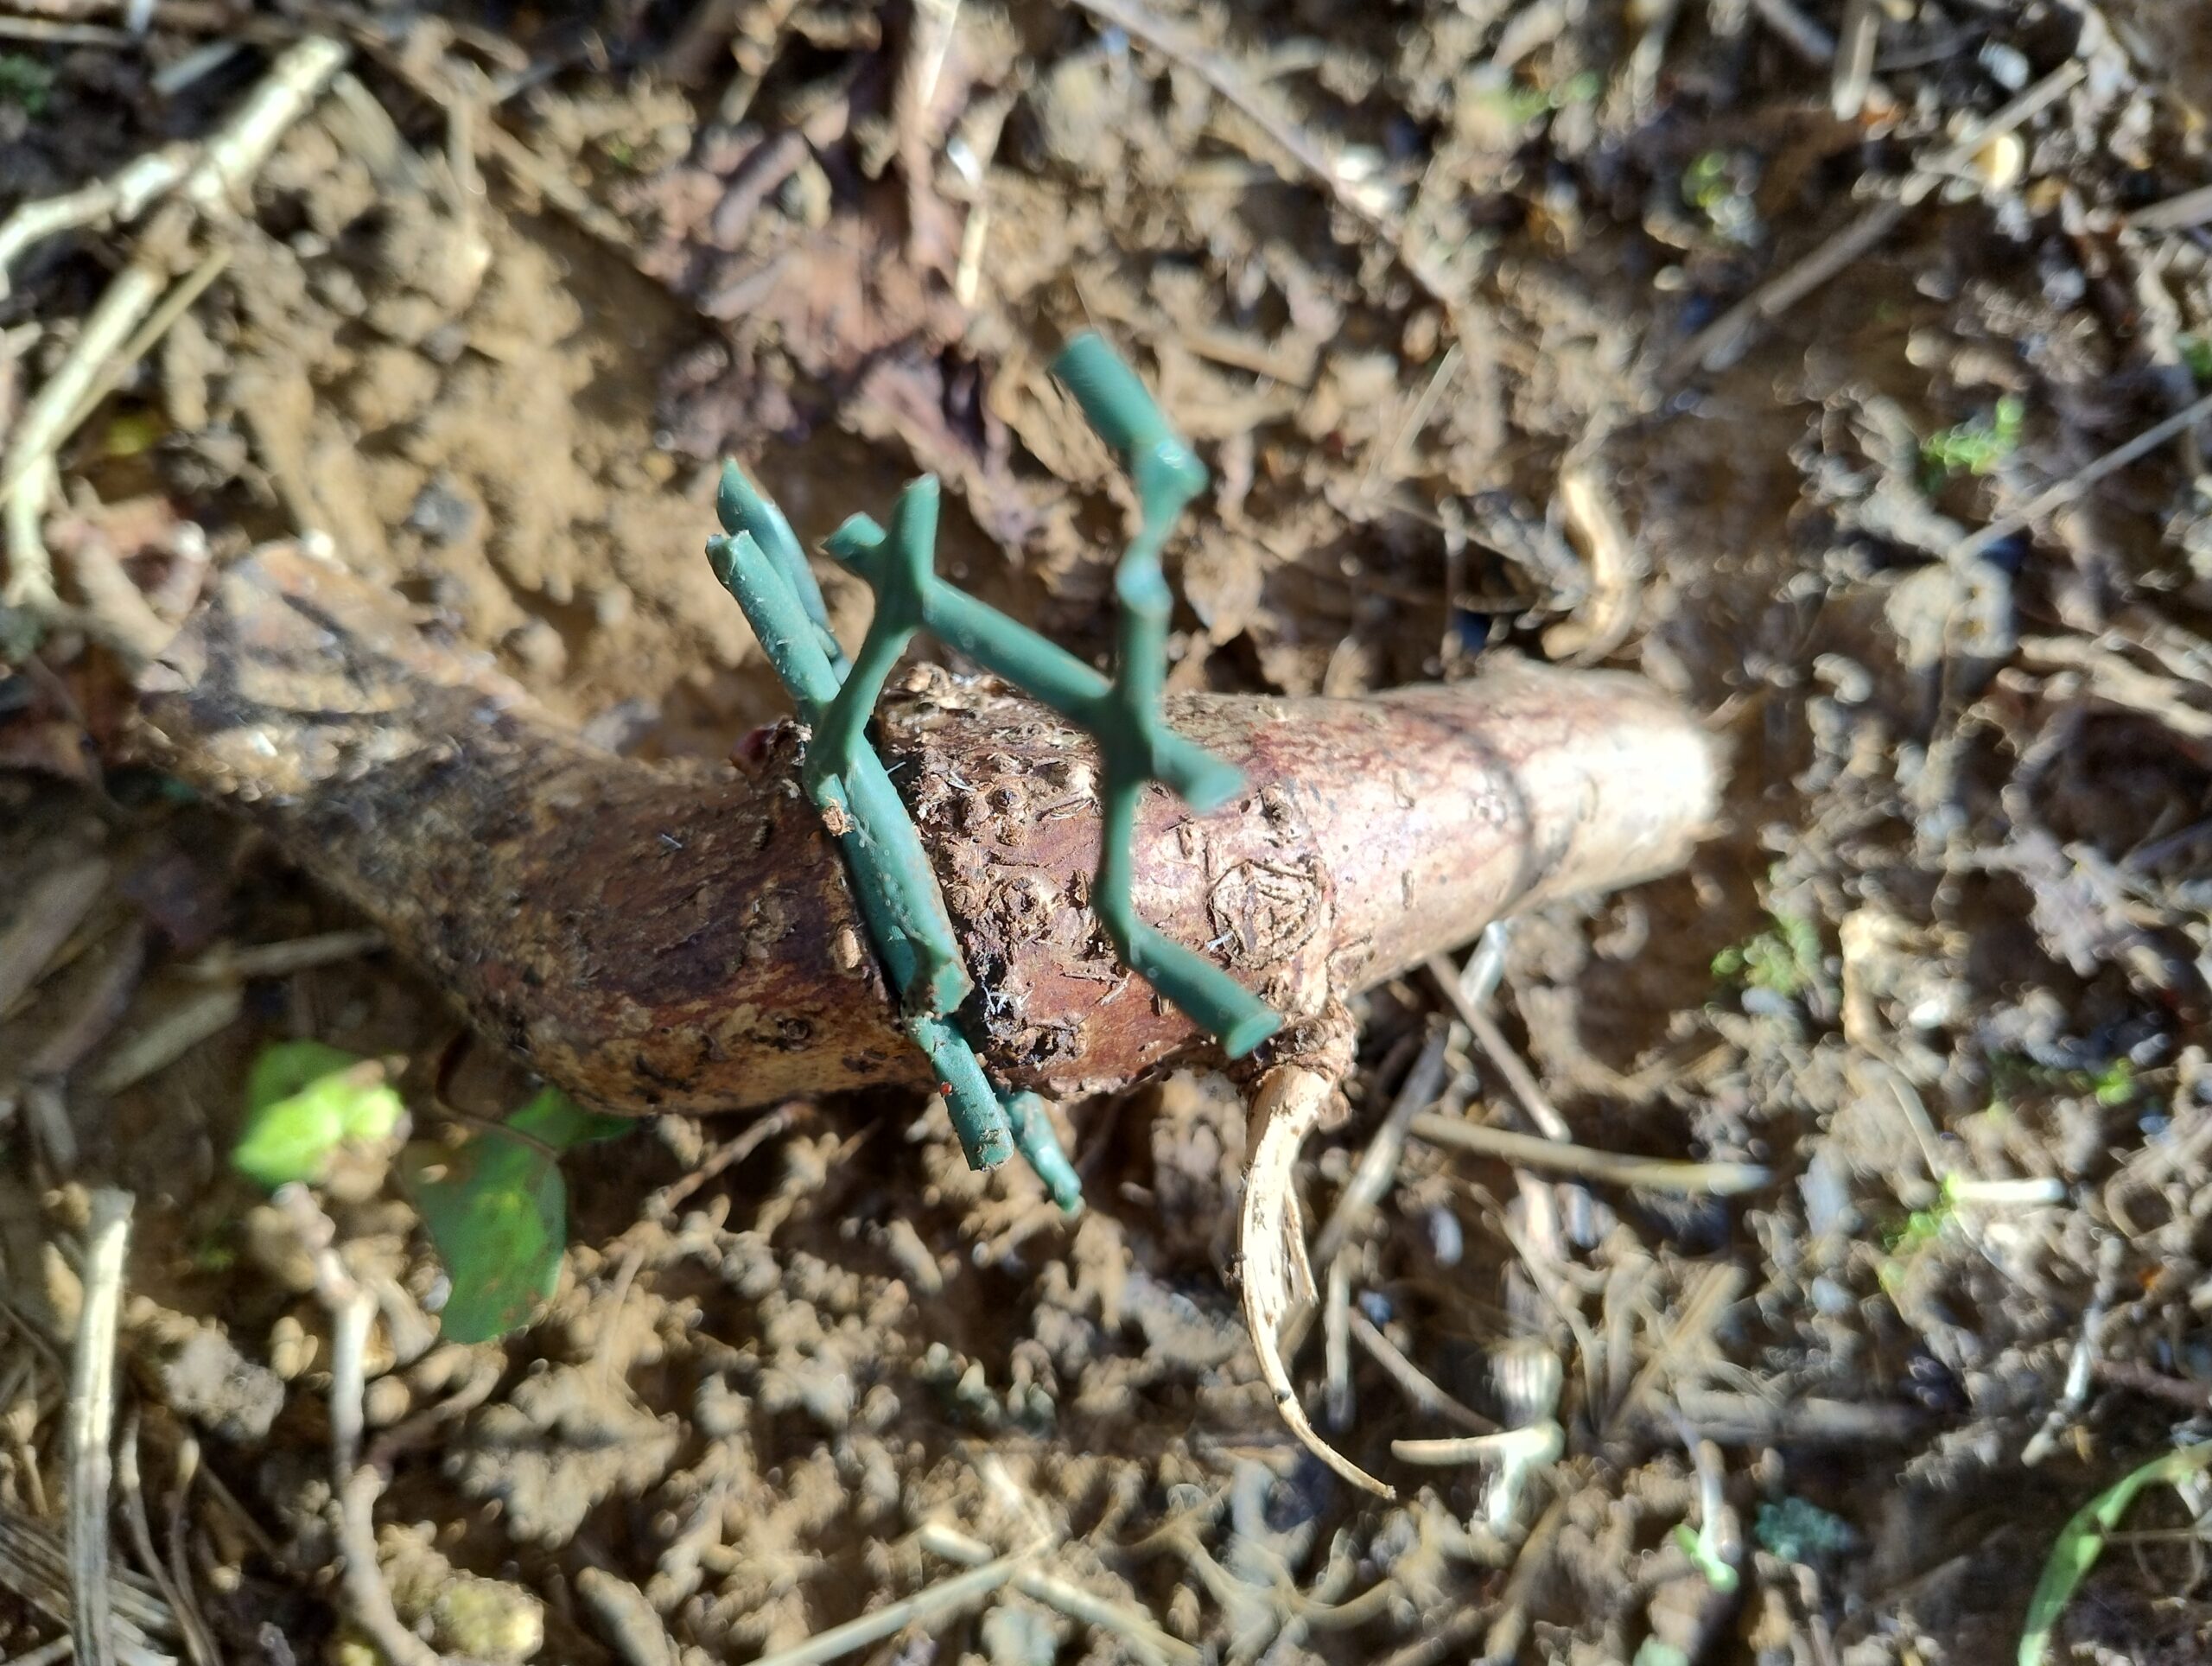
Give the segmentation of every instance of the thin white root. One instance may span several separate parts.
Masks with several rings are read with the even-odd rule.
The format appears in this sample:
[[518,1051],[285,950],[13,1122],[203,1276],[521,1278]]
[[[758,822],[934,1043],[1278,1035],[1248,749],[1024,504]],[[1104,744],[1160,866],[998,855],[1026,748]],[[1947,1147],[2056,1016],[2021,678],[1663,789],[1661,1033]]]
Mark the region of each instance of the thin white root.
[[133,1199],[128,1192],[104,1187],[92,1193],[80,1314],[74,1346],[68,1418],[70,1479],[67,1503],[68,1550],[73,1598],[71,1634],[76,1659],[86,1666],[109,1666],[117,1658],[115,1619],[111,1596],[107,1520],[114,1474],[111,1445],[115,1407],[115,1351]]
[[1336,1078],[1301,1065],[1284,1064],[1262,1077],[1251,1103],[1252,1138],[1240,1218],[1243,1309],[1263,1376],[1287,1425],[1308,1449],[1345,1480],[1388,1499],[1396,1494],[1328,1445],[1312,1427],[1292,1384],[1282,1352],[1282,1330],[1290,1315],[1315,1300],[1315,1288],[1293,1182],[1294,1168],[1303,1141],[1317,1124],[1336,1089]]

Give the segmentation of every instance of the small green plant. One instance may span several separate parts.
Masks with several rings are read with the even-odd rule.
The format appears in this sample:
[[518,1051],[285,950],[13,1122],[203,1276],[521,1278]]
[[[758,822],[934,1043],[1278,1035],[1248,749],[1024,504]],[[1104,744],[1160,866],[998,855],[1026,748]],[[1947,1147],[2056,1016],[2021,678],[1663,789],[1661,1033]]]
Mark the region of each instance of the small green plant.
[[554,1292],[567,1239],[566,1189],[558,1159],[569,1149],[630,1132],[632,1122],[583,1110],[562,1092],[543,1089],[502,1122],[482,1129],[461,1148],[412,1144],[400,1156],[401,1176],[448,1275],[452,1290],[440,1319],[444,1339],[466,1344],[491,1340],[520,1327]]
[[2155,1485],[2178,1486],[2212,1466],[2212,1444],[2174,1450],[2138,1468],[2084,1505],[2061,1529],[2030,1600],[2016,1666],[2042,1666],[2053,1630],[2077,1588],[2100,1558],[2107,1539],[2142,1491]]
[[1680,189],[1685,204],[1708,214],[1716,205],[1734,192],[1733,169],[1727,152],[1715,149],[1695,156],[1683,172]]
[[1592,102],[1602,92],[1603,82],[1595,73],[1585,72],[1552,87],[1539,87],[1515,80],[1485,95],[1511,126],[1523,127],[1560,110]]
[[234,1169],[270,1191],[290,1182],[320,1184],[346,1148],[372,1146],[392,1135],[405,1114],[404,1103],[387,1082],[384,1064],[310,1040],[276,1043],[262,1050],[248,1072],[246,1123],[231,1156]]
[[2114,1059],[2088,1079],[2097,1103],[2107,1108],[2117,1108],[2133,1103],[2138,1093],[2133,1061],[2123,1055]]
[[1925,1250],[1943,1237],[1958,1216],[1955,1177],[1945,1176],[1936,1202],[1926,1208],[1912,1211],[1901,1224],[1891,1230],[1885,1237],[1885,1257],[1878,1269],[1878,1282],[1894,1302],[1910,1263]]
[[[566,1243],[566,1191],[557,1159],[569,1148],[627,1132],[632,1122],[587,1111],[555,1089],[538,1092],[503,1122],[487,1125],[460,1148],[418,1141],[398,1153],[399,1171],[448,1275],[452,1293],[442,1313],[446,1339],[468,1344],[493,1339],[521,1326],[553,1290]],[[270,1191],[289,1184],[322,1185],[347,1153],[368,1152],[398,1135],[407,1111],[383,1064],[315,1041],[287,1041],[264,1047],[248,1071],[246,1124],[231,1155],[234,1169]]]
[[2185,333],[2177,337],[2177,345],[2183,365],[2199,385],[2212,383],[2212,338],[2192,333]]
[[2100,1105],[2112,1110],[2133,1104],[2147,1094],[2133,1059],[2118,1054],[2094,1069],[2067,1069],[2039,1064],[2014,1052],[1996,1050],[1985,1060],[1990,1078],[1990,1099],[1984,1114],[1999,1117],[2012,1116],[2016,1100],[2026,1093],[2075,1094],[2087,1091]]
[[1811,919],[1785,912],[1770,914],[1773,925],[1742,944],[1724,949],[1710,963],[1714,977],[1734,986],[1758,988],[1791,999],[1817,983],[1822,958],[1819,926]]
[[1703,216],[1717,235],[1729,241],[1742,244],[1752,241],[1758,228],[1758,213],[1753,194],[1757,176],[1757,161],[1746,152],[1717,149],[1700,153],[1686,167],[1678,187],[1683,202]]
[[1793,1564],[1804,1564],[1847,1554],[1859,1542],[1857,1532],[1847,1520],[1793,1494],[1775,1502],[1762,1503],[1757,1514],[1754,1536],[1761,1547],[1782,1560]]
[[1989,411],[1930,436],[1922,446],[1923,466],[1931,491],[1961,473],[1978,477],[1990,474],[2018,449],[2024,420],[2024,404],[2018,396],[2002,396]]
[[54,79],[54,71],[39,60],[22,53],[0,54],[0,102],[16,106],[34,120],[43,115],[49,105]]
[[1741,1578],[1736,1567],[1726,1559],[1709,1524],[1694,1529],[1687,1522],[1677,1523],[1671,1532],[1672,1540],[1690,1559],[1713,1589],[1724,1594],[1736,1590]]

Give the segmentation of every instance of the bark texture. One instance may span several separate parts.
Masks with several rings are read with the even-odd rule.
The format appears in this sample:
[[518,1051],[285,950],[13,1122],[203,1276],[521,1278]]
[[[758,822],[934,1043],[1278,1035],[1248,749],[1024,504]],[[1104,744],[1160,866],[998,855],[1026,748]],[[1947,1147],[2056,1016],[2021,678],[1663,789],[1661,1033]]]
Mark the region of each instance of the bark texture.
[[[796,782],[798,732],[779,730],[758,765],[733,773],[648,764],[600,752],[552,721],[480,656],[422,628],[404,603],[291,546],[277,545],[230,567],[144,683],[136,743],[144,754],[261,822],[302,867],[378,923],[486,1032],[579,1098],[614,1111],[736,1110],[799,1093],[926,1078],[874,960],[839,857]],[[1299,1016],[1467,939],[1497,915],[1546,898],[1630,882],[1678,865],[1714,812],[1721,770],[1714,744],[1681,709],[1631,677],[1512,666],[1471,682],[1350,701],[1189,696],[1169,702],[1170,722],[1247,770],[1250,791],[1205,817],[1155,789],[1139,823],[1137,900],[1143,915]],[[979,989],[973,1014],[987,1062],[1007,1079],[1059,1093],[1115,1085],[1207,1042],[1117,963],[1084,901],[1097,843],[1095,758],[1084,736],[995,683],[920,668],[883,704],[879,746],[924,831]]]

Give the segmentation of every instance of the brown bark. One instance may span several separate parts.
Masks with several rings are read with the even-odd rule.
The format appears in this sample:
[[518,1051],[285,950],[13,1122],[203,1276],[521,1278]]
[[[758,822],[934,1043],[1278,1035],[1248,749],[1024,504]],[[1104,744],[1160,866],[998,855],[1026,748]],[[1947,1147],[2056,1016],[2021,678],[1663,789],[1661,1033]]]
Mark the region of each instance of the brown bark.
[[[374,919],[491,1035],[579,1097],[615,1111],[734,1110],[800,1093],[925,1078],[921,1057],[904,1040],[836,852],[794,779],[798,736],[786,728],[750,773],[651,765],[602,754],[551,721],[478,655],[419,630],[403,603],[293,548],[277,545],[229,569],[147,681],[137,742],[149,757],[257,818],[310,874]],[[1139,823],[1137,900],[1145,916],[1300,1015],[1467,939],[1497,915],[1545,898],[1626,883],[1679,864],[1713,811],[1720,772],[1715,747],[1686,713],[1633,677],[1517,666],[1469,683],[1348,701],[1189,696],[1169,703],[1171,722],[1246,769],[1251,790],[1206,817],[1155,790]],[[1083,901],[1097,849],[1091,747],[1058,718],[997,685],[922,668],[882,707],[880,744],[931,849],[973,974],[987,1061],[1007,1079],[1060,1093],[1119,1084],[1205,1044],[1185,1019],[1121,970]]]

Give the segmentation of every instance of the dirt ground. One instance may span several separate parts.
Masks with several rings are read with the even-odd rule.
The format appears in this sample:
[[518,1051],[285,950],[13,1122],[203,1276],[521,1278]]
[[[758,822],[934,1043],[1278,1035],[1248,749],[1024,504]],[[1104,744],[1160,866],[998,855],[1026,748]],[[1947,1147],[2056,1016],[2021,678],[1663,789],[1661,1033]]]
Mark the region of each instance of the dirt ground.
[[[1127,349],[1216,479],[1174,550],[1173,688],[1338,694],[1466,675],[1494,650],[1636,669],[1708,715],[1733,760],[1726,819],[1682,874],[1513,923],[1495,1010],[1580,1143],[1776,1167],[1776,1185],[1735,1199],[1545,1183],[1418,1141],[1335,1267],[1346,1293],[1293,1365],[1319,1426],[1404,1495],[1388,1505],[1349,1491],[1287,1437],[1245,1339],[1232,1278],[1244,1110],[1223,1077],[1189,1071],[1074,1110],[1089,1211],[1064,1223],[1030,1178],[969,1174],[934,1097],[799,1102],[754,1121],[661,1118],[569,1165],[573,1244],[550,1311],[504,1344],[440,1344],[443,1278],[397,1188],[358,1174],[324,1198],[346,1269],[375,1295],[365,1408],[380,1564],[401,1622],[446,1658],[634,1663],[809,1659],[807,1639],[901,1599],[922,1606],[850,1657],[881,1663],[1436,1661],[1945,1666],[2013,1660],[2031,1588],[2066,1517],[2136,1465],[2212,1424],[2212,474],[2189,424],[2113,469],[2090,467],[2212,387],[2212,204],[2164,206],[2212,179],[2212,9],[2189,0],[1461,0],[1455,5],[645,0],[448,12],[156,0],[143,38],[104,0],[0,6],[82,40],[0,39],[0,191],[12,203],[66,192],[218,121],[305,29],[353,41],[348,75],[292,128],[217,235],[220,268],[63,446],[43,537],[82,601],[117,571],[172,619],[209,563],[302,531],[455,630],[610,748],[715,761],[785,700],[702,556],[719,457],[740,456],[813,541],[927,468],[948,487],[944,570],[1085,654],[1106,650],[1120,487],[1045,367],[1086,323]],[[327,1403],[338,1339],[296,1224],[227,1167],[251,1058],[287,1037],[396,1059],[420,1121],[499,1115],[527,1084],[254,831],[84,742],[101,630],[0,612],[0,1650],[22,1658],[58,1633],[70,1368],[91,1187],[131,1192],[115,1561],[156,1658],[374,1661],[335,1574]],[[2156,1666],[2212,1659],[2204,1491],[2147,1493],[2062,1620],[2053,1657]],[[1369,993],[1350,1117],[1306,1148],[1306,1218],[1322,1219],[1433,1033],[1441,1110],[1509,1103],[1506,1079],[1422,979]],[[8,262],[3,422],[60,369],[135,232],[92,226],[35,244]],[[1527,1471],[1394,1460],[1391,1442],[1544,1419],[1557,1402],[1564,1451]],[[1021,1553],[1022,1572],[985,1599],[947,1597],[963,1557]],[[1816,282],[1768,288],[1869,214],[1886,221]],[[1741,1579],[1724,1591],[1684,1548],[1702,1525]],[[866,592],[830,576],[833,622],[852,640]],[[1529,1186],[1558,1230],[1529,1243]]]

